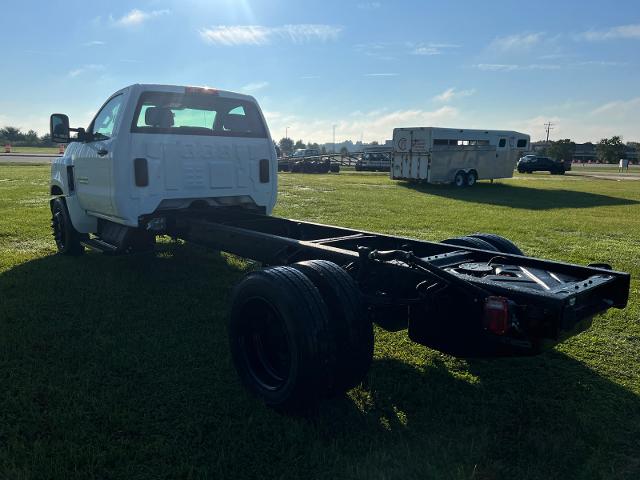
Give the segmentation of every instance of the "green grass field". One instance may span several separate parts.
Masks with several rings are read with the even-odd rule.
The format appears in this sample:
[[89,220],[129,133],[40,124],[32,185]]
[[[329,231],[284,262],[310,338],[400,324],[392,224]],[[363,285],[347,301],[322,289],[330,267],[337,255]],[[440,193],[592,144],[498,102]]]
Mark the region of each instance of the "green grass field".
[[463,190],[433,186],[418,187],[391,181],[384,174],[281,175],[277,215],[433,240],[479,231],[495,232],[513,239],[527,254],[578,263],[607,262],[633,275],[629,307],[597,317],[591,329],[538,357],[494,360],[460,360],[409,342],[405,334],[376,330],[375,360],[367,380],[345,397],[322,405],[314,418],[290,418],[276,414],[245,394],[231,365],[226,338],[226,318],[230,288],[251,265],[235,257],[210,253],[191,245],[162,241],[155,256],[108,257],[93,252],[79,258],[56,257],[49,229],[48,166],[0,166],[0,479],[178,478],[524,479],[640,479],[640,182],[611,181],[580,177],[529,175]]
[[[43,154],[41,153],[48,154],[59,154],[59,147],[19,147],[11,146],[11,153],[24,153]],[[4,145],[0,145],[1,149],[0,151],[4,153]]]

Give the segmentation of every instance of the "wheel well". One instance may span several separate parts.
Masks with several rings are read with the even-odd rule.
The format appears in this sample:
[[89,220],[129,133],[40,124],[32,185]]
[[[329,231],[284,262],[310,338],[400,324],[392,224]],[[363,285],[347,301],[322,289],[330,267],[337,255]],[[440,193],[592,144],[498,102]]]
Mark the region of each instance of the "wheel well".
[[62,188],[57,185],[52,185],[50,191],[51,195],[54,196],[63,195],[63,193]]

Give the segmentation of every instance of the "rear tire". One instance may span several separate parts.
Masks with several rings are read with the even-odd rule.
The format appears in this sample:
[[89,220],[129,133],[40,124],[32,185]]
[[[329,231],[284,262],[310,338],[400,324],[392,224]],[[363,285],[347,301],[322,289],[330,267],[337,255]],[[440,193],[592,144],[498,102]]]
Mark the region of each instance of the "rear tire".
[[487,233],[478,233],[470,235],[470,237],[480,239],[494,246],[499,252],[503,253],[519,255],[523,256],[525,255],[519,247],[514,243],[506,238],[495,234]]
[[447,239],[440,242],[446,244],[466,247],[486,250],[499,252],[499,250],[492,244],[480,238],[476,238],[471,236],[465,236],[461,237],[456,237]]
[[334,263],[326,260],[310,260],[295,264],[291,266],[301,271],[315,286],[319,291],[329,311],[330,327],[336,347],[337,369],[333,377],[335,382],[330,392],[331,395],[339,395],[361,383],[370,368],[373,356],[374,338],[373,325],[367,314],[357,286],[351,276],[344,270]]
[[52,218],[51,222],[52,234],[54,238],[58,252],[63,255],[74,256],[81,255],[84,251],[84,247],[80,242],[83,235],[76,231],[72,224],[65,201],[61,196],[53,200],[51,204]]
[[300,270],[291,267],[281,266],[248,273],[233,290],[229,326],[230,349],[234,365],[244,386],[269,406],[282,411],[296,411],[314,404],[319,399],[327,396],[334,383],[333,374],[336,370],[335,345],[329,322],[329,312],[317,288]]
[[478,173],[474,170],[472,170],[466,174],[466,186],[471,187],[475,185],[477,181],[478,177]]

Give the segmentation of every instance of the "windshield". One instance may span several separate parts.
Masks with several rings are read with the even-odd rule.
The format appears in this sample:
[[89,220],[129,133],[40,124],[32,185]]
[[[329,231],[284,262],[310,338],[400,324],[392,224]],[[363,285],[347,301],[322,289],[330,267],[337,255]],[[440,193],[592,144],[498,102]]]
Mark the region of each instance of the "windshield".
[[191,93],[185,94],[154,92],[145,92],[140,97],[135,113],[131,131],[137,133],[153,133],[198,135],[266,138],[266,129],[255,104],[244,100],[221,97],[217,95],[206,93]]

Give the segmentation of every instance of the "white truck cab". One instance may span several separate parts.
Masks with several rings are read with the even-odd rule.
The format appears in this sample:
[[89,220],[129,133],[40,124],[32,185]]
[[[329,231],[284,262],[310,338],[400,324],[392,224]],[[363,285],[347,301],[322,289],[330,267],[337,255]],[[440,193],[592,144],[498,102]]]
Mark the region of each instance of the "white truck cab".
[[[162,212],[196,208],[239,207],[270,214],[276,202],[277,188],[277,160],[274,146],[260,108],[252,96],[200,87],[134,84],[117,91],[106,100],[86,130],[70,129],[67,115],[55,114],[51,116],[51,134],[54,141],[65,143],[70,142],[63,156],[53,160],[51,175],[52,212],[55,204],[64,204],[61,214],[66,214],[73,230],[82,236],[111,237],[104,241],[113,245],[130,233],[126,230],[161,230],[162,222],[158,222]],[[78,132],[77,137],[71,139],[69,130]]]

